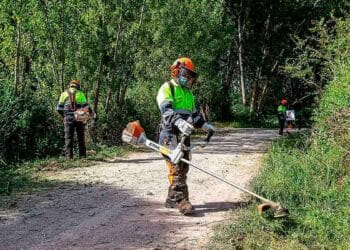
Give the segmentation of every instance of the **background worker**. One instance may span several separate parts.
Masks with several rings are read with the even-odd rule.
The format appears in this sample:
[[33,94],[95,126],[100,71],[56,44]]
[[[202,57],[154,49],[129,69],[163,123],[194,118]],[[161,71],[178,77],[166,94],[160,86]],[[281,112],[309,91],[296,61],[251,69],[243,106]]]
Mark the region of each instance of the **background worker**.
[[[215,129],[211,124],[207,123],[195,108],[195,99],[191,91],[191,89],[197,78],[197,74],[195,71],[195,66],[189,58],[184,57],[176,60],[170,68],[171,72],[171,80],[163,84],[158,91],[157,101],[162,117],[162,121],[159,142],[162,145],[166,145],[171,148],[175,148],[180,139],[181,134],[186,135],[185,144],[187,148],[184,151],[184,158],[189,160],[190,152],[190,135],[194,128],[201,128],[207,131],[215,131]],[[170,171],[168,176],[170,185],[168,191],[168,195],[164,206],[170,208],[178,208],[181,213],[186,214],[191,213],[194,209],[189,200],[189,196],[188,187],[186,183],[187,174],[189,170],[189,165],[182,162],[175,165],[166,158],[166,165]]]
[[279,106],[278,107],[278,112],[279,130],[279,135],[283,135],[283,131],[286,125],[286,117],[287,105],[288,103],[286,99],[282,99]]
[[[89,114],[93,113],[88,103],[85,95],[80,89],[80,81],[76,80],[72,80],[69,84],[69,88],[61,94],[57,107],[57,110],[63,118],[64,125],[65,147],[65,155],[67,159],[73,159],[73,147],[74,135],[75,129],[77,134],[79,149],[79,157],[86,157],[85,127]],[[82,116],[78,116],[79,113]]]

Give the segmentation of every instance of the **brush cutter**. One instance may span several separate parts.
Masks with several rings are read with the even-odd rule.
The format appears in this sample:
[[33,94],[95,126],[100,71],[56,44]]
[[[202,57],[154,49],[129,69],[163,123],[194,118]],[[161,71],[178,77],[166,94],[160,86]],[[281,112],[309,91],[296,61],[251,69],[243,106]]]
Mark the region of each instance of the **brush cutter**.
[[[249,194],[255,197],[264,202],[258,206],[258,210],[260,214],[261,214],[270,209],[273,209],[273,218],[278,218],[285,217],[289,215],[288,209],[284,208],[278,203],[274,202],[263,197],[246,189],[231,182],[209,171],[195,165],[189,161],[183,158],[184,141],[186,137],[182,136],[180,142],[175,149],[172,150],[164,146],[162,146],[150,140],[146,137],[144,129],[141,126],[138,121],[134,121],[129,123],[125,129],[123,130],[122,139],[125,142],[135,146],[145,146],[162,154],[169,159],[172,163],[176,164],[181,161],[195,168],[200,171],[205,173],[235,188],[241,191]],[[213,134],[213,132],[207,134],[208,135],[205,141],[208,143]]]

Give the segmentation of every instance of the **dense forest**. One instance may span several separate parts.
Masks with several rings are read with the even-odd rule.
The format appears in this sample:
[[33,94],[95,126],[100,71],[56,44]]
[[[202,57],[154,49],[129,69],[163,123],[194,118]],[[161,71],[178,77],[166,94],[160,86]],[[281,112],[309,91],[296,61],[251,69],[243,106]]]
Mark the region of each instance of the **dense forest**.
[[310,114],[317,105],[324,88],[334,76],[328,65],[332,63],[335,54],[322,52],[338,34],[337,25],[349,12],[349,4],[346,0],[258,1],[178,1],[74,0],[1,0],[0,5],[0,106],[0,165],[7,165],[22,159],[37,158],[61,154],[63,143],[63,124],[55,109],[61,92],[66,88],[71,79],[79,79],[97,116],[96,120],[89,122],[89,133],[91,142],[109,145],[120,145],[121,130],[129,120],[140,119],[150,136],[154,132],[160,118],[155,99],[159,86],[169,78],[169,67],[179,56],[189,56],[195,63],[200,77],[193,91],[197,97],[198,108],[205,111],[210,120],[225,121],[243,120],[248,123],[259,125],[276,116],[276,106],[281,98],[287,98],[299,114],[304,126],[310,121]]

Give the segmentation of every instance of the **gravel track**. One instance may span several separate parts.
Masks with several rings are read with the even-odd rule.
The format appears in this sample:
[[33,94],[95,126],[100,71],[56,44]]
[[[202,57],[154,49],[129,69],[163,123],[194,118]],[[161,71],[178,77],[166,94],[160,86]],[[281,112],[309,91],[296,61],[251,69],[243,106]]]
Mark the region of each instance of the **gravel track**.
[[[47,173],[47,178],[58,181],[58,185],[47,191],[30,195],[22,195],[5,199],[0,197],[9,204],[6,210],[0,210],[0,249],[204,249],[213,232],[212,225],[227,222],[229,212],[240,206],[244,206],[245,202],[241,192],[191,167],[188,176],[190,199],[196,210],[193,216],[183,216],[175,209],[168,209],[163,207],[168,186],[167,169],[161,156],[155,152],[140,152],[131,154],[126,158],[120,158],[89,167],[72,169]],[[220,129],[206,148],[193,149],[192,156],[193,163],[237,184],[246,187],[258,171],[262,157],[273,138],[277,137],[277,130],[249,129]]]

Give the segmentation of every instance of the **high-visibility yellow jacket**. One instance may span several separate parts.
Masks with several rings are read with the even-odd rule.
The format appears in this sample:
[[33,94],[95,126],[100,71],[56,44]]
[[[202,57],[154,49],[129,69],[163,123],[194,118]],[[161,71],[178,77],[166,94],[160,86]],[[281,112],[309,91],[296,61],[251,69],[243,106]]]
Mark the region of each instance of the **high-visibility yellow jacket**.
[[172,78],[172,80],[163,84],[160,88],[158,92],[157,99],[158,106],[160,110],[162,116],[162,120],[169,129],[173,125],[175,121],[179,118],[189,121],[188,117],[191,117],[192,123],[196,128],[201,128],[205,121],[195,107],[195,99],[191,91],[187,88],[178,84]]
[[278,112],[278,119],[283,120],[287,119],[286,118],[286,115],[287,107],[283,105],[279,105],[277,110]]
[[[63,116],[67,116],[71,115],[74,116],[74,111],[77,109],[84,108],[88,108],[90,113],[91,112],[92,112],[86,97],[84,93],[80,90],[76,88],[72,87],[70,87],[70,88],[62,93],[61,93],[58,104],[56,110]],[[70,98],[70,94],[75,96],[75,100],[76,104],[75,105],[71,103]]]
[[287,107],[283,105],[279,105],[278,108],[278,113],[285,113],[287,109]]

